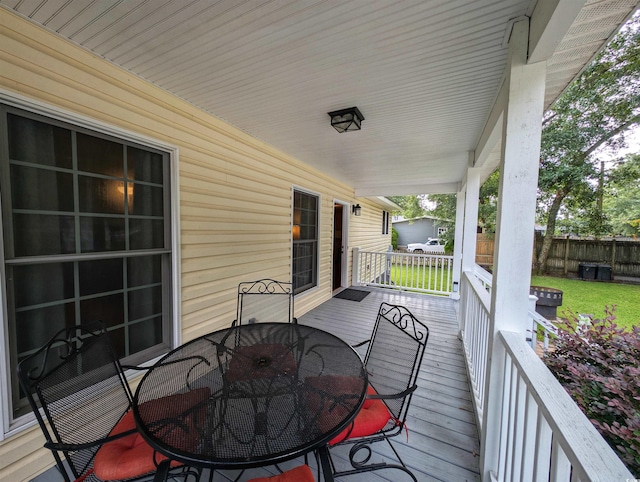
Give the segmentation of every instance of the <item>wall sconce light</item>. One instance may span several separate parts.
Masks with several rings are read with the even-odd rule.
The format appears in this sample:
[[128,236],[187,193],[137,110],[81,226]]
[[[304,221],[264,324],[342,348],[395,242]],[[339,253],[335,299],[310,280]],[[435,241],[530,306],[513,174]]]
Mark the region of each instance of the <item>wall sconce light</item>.
[[360,216],[361,214],[361,206],[358,204],[354,205],[352,205],[352,214],[354,214],[356,216]]
[[357,107],[352,107],[346,109],[330,112],[328,114],[331,118],[331,125],[340,133],[351,131],[356,131],[361,129],[361,122],[365,119]]

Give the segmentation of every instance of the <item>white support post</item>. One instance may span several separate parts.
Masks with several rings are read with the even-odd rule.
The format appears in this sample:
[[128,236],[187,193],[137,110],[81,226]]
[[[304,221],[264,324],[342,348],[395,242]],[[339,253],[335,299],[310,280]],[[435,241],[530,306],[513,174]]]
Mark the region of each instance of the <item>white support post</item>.
[[477,168],[469,168],[467,171],[467,176],[465,200],[464,218],[462,264],[462,270],[467,271],[474,270],[475,262],[477,236],[479,197],[481,170]]
[[502,417],[505,351],[497,336],[499,331],[521,332],[524,338],[528,316],[529,291],[540,146],[546,70],[546,62],[526,65],[529,22],[525,19],[514,24],[510,42],[510,54],[506,79],[508,94],[503,127],[502,152],[497,225],[495,242],[492,292],[483,423],[481,465],[482,480],[489,481],[494,475],[500,477],[498,466],[501,428],[505,422]]
[[465,191],[461,191],[457,193],[457,201],[455,227],[453,260],[452,273],[453,291],[450,296],[452,299],[459,300],[460,298],[460,287],[462,262],[463,242],[463,238],[465,202]]

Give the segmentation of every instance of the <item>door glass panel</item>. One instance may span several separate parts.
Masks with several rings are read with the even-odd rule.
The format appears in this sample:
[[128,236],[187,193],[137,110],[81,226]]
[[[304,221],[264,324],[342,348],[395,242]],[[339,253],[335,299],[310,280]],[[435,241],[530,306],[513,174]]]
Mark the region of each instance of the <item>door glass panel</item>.
[[14,161],[19,161],[71,169],[72,163],[71,132],[66,129],[12,114],[7,114],[8,126],[9,158]]

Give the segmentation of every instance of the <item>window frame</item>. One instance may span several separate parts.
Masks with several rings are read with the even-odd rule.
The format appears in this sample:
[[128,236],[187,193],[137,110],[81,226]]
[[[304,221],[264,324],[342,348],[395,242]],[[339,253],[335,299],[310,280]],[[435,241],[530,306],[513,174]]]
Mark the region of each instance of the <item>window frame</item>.
[[[97,137],[107,137],[155,150],[161,151],[168,156],[169,170],[166,187],[169,191],[169,202],[163,216],[170,222],[166,234],[170,239],[165,243],[169,252],[169,268],[171,272],[168,282],[171,294],[170,299],[171,307],[167,312],[170,329],[168,344],[172,347],[178,346],[182,339],[180,317],[181,313],[180,292],[180,269],[179,248],[180,244],[179,189],[179,151],[177,147],[132,131],[118,127],[38,101],[0,89],[0,102],[10,110],[17,109],[36,117],[44,117],[43,121],[55,124],[70,124],[70,128],[88,132]],[[0,358],[0,441],[20,432],[36,423],[32,412],[13,419],[12,411],[11,380],[10,368],[8,308],[4,248],[0,252],[0,345],[5,347],[4,354]],[[2,144],[7,145],[6,128],[1,130]],[[151,364],[160,357],[156,356],[140,364],[145,365]],[[0,228],[0,246],[4,246],[4,233]],[[139,376],[139,371],[126,374],[131,377]]]
[[[294,295],[301,295],[306,293],[319,287],[320,255],[320,237],[321,215],[321,205],[322,199],[320,193],[293,185],[291,193],[291,277],[291,281],[294,287]],[[317,201],[316,206],[316,236],[315,240],[316,246],[316,250],[314,262],[315,266],[313,283],[304,289],[296,290],[294,278],[295,274],[294,270],[295,256],[294,244],[295,206],[295,196],[297,192],[303,195],[315,197]]]
[[390,231],[389,226],[390,214],[388,211],[384,210],[382,212],[382,235],[388,235]]

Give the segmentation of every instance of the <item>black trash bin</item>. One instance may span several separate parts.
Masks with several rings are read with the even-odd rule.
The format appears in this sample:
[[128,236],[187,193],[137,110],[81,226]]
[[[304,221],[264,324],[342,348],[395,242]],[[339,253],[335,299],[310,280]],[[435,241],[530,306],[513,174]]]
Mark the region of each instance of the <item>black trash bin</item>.
[[597,271],[596,278],[599,280],[609,281],[612,279],[611,274],[612,269],[610,265],[609,265],[602,264],[597,266]]
[[592,264],[581,263],[579,266],[579,270],[578,274],[580,279],[589,279],[593,280],[596,279],[597,264]]

